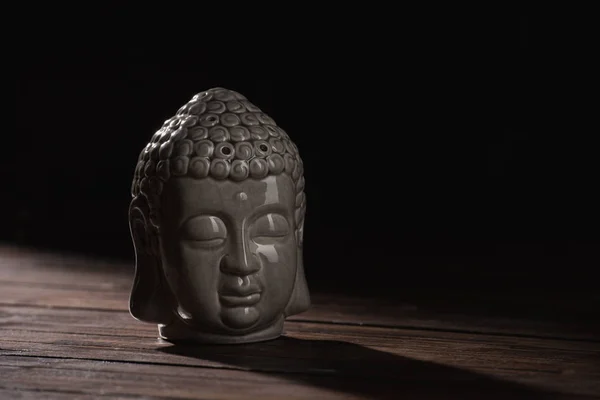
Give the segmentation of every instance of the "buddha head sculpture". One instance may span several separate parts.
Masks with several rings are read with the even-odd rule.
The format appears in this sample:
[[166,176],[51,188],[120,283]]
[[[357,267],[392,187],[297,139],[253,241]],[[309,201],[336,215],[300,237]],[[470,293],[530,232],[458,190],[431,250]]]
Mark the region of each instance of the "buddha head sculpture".
[[208,343],[245,343],[272,339],[281,335],[285,317],[305,311],[311,303],[304,274],[302,254],[303,231],[306,202],[304,191],[303,165],[296,146],[285,132],[268,116],[239,93],[222,88],[213,88],[196,95],[159,129],[141,152],[134,175],[129,213],[130,227],[136,255],[135,276],[130,298],[130,312],[137,320],[158,324],[160,336],[168,340],[195,340]]

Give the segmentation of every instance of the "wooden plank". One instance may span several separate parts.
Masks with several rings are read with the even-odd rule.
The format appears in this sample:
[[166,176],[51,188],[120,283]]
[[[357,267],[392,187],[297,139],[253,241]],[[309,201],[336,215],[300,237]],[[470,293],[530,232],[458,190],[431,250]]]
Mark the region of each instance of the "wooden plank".
[[579,323],[575,322],[544,320],[544,319],[491,316],[476,314],[466,314],[459,312],[460,308],[445,310],[437,310],[404,303],[384,303],[377,299],[366,299],[359,304],[345,297],[334,298],[316,294],[310,310],[302,314],[290,317],[292,321],[320,322],[338,324],[353,324],[358,325],[424,329],[459,332],[509,335],[595,341],[600,342],[600,324],[595,320],[585,320]]
[[102,310],[124,311],[127,310],[129,299],[129,293],[124,290],[92,290],[83,288],[43,286],[37,285],[13,283],[0,283],[0,304],[5,305],[17,305],[38,306],[52,308],[58,307],[67,308],[80,308]]
[[[343,378],[333,378],[321,385],[306,385],[302,379],[295,380],[280,374],[267,374],[245,371],[221,369],[193,368],[147,364],[136,364],[117,362],[97,362],[86,360],[56,359],[20,357],[7,357],[0,361],[0,373],[7,381],[6,387],[14,390],[35,389],[44,391],[69,389],[74,392],[112,397],[122,395],[157,398],[216,399],[238,399],[259,398],[263,399],[352,398],[364,398],[360,396],[352,396],[340,390],[329,389],[328,386],[337,385],[343,386]],[[361,385],[355,385],[356,389],[368,390],[367,382]],[[316,376],[312,381],[317,382],[324,379]]]
[[[4,389],[0,388],[0,399],[13,400],[83,400],[96,400],[100,397],[97,395],[87,395],[80,392],[70,391],[66,388],[56,388],[42,391],[37,387],[35,386],[29,389],[24,388],[14,389]],[[131,397],[118,396],[113,399],[124,399],[131,400]]]
[[[0,333],[2,340],[0,355],[4,358],[17,356],[71,358],[104,361],[122,361],[170,366],[180,366],[257,371],[268,373],[284,373],[350,377],[363,379],[394,378],[399,373],[407,379],[412,370],[412,379],[454,380],[463,378],[459,371],[469,371],[484,377],[531,385],[542,389],[589,395],[600,393],[600,345],[593,343],[462,334],[458,333],[430,332],[377,327],[337,326],[295,322],[286,323],[286,337],[279,340],[243,346],[175,346],[156,338],[156,331],[147,326],[135,332],[135,321],[131,322],[123,314],[119,320],[113,317],[125,313],[82,311],[80,315],[67,315],[74,310],[42,310],[50,313],[37,325],[31,315],[21,320],[15,312],[2,307],[3,318]],[[104,334],[94,333],[94,326],[99,326]],[[121,321],[125,326],[115,328]],[[79,324],[68,322],[79,319]],[[52,319],[55,323],[52,331]]]
[[[375,326],[383,326],[463,332],[514,335],[600,341],[600,335],[597,324],[574,324],[511,318],[469,316],[454,312],[436,312],[425,310],[406,304],[386,304],[374,299],[366,299],[359,303],[346,298],[333,298],[329,295],[313,295],[313,304],[310,310],[302,314],[291,317],[290,320],[298,321]],[[92,291],[84,288],[35,286],[30,284],[0,283],[0,305],[23,305],[56,308],[80,308],[100,310],[127,311],[129,295],[128,290],[119,290],[109,289]]]
[[[533,292],[518,293],[514,290],[503,294],[497,293],[484,299],[481,293],[458,291],[451,288],[436,289],[436,293],[418,288],[406,293],[404,301],[384,302],[380,299],[354,298],[313,293],[313,306],[307,313],[291,317],[292,320],[334,323],[428,329],[551,337],[600,341],[600,320],[592,314],[598,309],[593,305],[600,305],[600,293],[572,293],[554,304],[548,304],[547,296],[539,295]],[[0,245],[0,304],[12,304],[117,310],[126,310],[133,277],[133,262],[99,260],[75,255],[64,255]],[[445,289],[447,300],[433,304],[431,299],[439,299]],[[507,316],[499,311],[503,306],[511,309]],[[480,302],[492,310],[479,308],[474,310]]]
[[132,283],[134,268],[133,262],[128,263],[122,261],[100,260],[96,258],[78,255],[43,252],[18,247],[0,246],[0,282],[9,283],[26,283],[37,285],[80,288],[81,289],[100,290],[104,289],[113,290],[117,289],[128,290]]
[[[457,310],[462,312],[478,310],[478,317],[471,319],[476,320],[481,316],[492,314],[501,317],[503,309],[511,311],[504,317],[522,316],[516,320],[545,320],[579,323],[595,330],[595,334],[600,335],[600,322],[594,317],[600,302],[600,292],[569,292],[562,298],[544,296],[545,290],[528,287],[525,291],[515,286],[510,288],[490,293],[489,288],[484,292],[473,289],[469,290],[453,288],[399,288],[397,297],[393,304],[385,304],[379,299],[351,298],[346,296],[315,294],[315,305],[326,305],[329,310],[338,306],[351,307],[354,314],[358,314],[370,324],[388,324],[399,312],[404,315],[410,312],[432,314],[451,314]],[[23,284],[23,290],[38,288],[57,288],[78,290],[116,292],[119,300],[129,291],[133,278],[134,262],[119,260],[100,260],[95,257],[87,257],[71,254],[59,254],[12,246],[0,246],[0,283],[15,285]],[[387,311],[370,318],[377,306]],[[449,315],[447,323],[455,319],[455,315]],[[583,322],[587,317],[591,320]]]
[[[316,294],[310,311],[290,319],[286,324],[286,336],[278,340],[242,346],[220,346],[174,345],[157,339],[156,327],[134,320],[126,310],[133,271],[132,265],[11,249],[0,248],[0,396],[6,393],[9,398],[54,398],[84,398],[105,395],[111,398],[235,398],[234,394],[244,398],[396,398],[400,397],[435,398],[568,398],[572,396],[600,396],[600,346],[595,323],[574,324],[573,320],[557,319],[554,323],[544,319],[484,317],[454,313],[455,305],[439,308],[426,301],[427,293],[408,296],[417,302],[383,302],[377,299],[341,298]],[[528,297],[513,296],[510,300],[515,305],[525,299],[528,305],[540,306]],[[469,296],[448,291],[453,298]],[[560,309],[561,314],[570,309],[568,304]]]
[[[0,282],[12,284],[29,284],[35,287],[59,287],[76,289],[128,291],[132,285],[134,266],[133,259],[128,261],[120,260],[99,260],[94,257],[85,257],[80,255],[43,252],[23,248],[0,245]],[[497,311],[506,306],[510,306],[511,316],[525,311],[532,317],[549,310],[553,319],[559,316],[557,310],[576,317],[582,313],[588,315],[596,310],[595,305],[600,305],[600,292],[570,292],[563,298],[550,299],[544,296],[543,288],[520,288],[518,285],[491,293],[488,287],[484,293],[475,288],[470,290],[438,287],[434,288],[404,287],[399,288],[394,306],[401,300],[405,309],[418,309],[417,304],[422,308],[434,305],[436,309],[448,310],[460,304],[460,308],[481,308],[480,304]],[[360,296],[353,298],[342,296],[344,305],[351,306],[355,309],[366,308],[370,311],[371,301]],[[318,303],[335,302],[340,296],[321,296]],[[376,299],[379,306],[385,306],[380,299]],[[533,306],[533,314],[526,309]],[[444,298],[443,303],[438,300]]]
[[325,331],[319,331],[320,326],[308,323],[291,323],[286,326],[286,339],[259,345],[248,345],[244,347],[228,346],[177,346],[193,353],[197,349],[205,356],[213,355],[223,357],[223,363],[191,360],[178,354],[165,355],[159,352],[172,345],[153,337],[119,336],[36,331],[21,329],[2,329],[2,354],[22,354],[46,355],[54,357],[67,354],[71,357],[84,358],[153,362],[223,368],[230,359],[239,355],[239,351],[250,352],[254,360],[277,357],[287,360],[288,364],[276,365],[278,369],[272,370],[270,362],[258,363],[253,367],[262,370],[291,372],[303,371],[311,358],[316,360],[327,351],[334,350],[337,357],[343,359],[366,355],[359,353],[364,347],[404,357],[464,368],[490,371],[507,369],[518,374],[519,370],[558,373],[565,371],[595,374],[599,373],[598,361],[600,356],[600,350],[574,343],[532,340],[510,340],[496,341],[497,337],[468,336],[462,337],[442,335],[436,336],[420,336],[413,331],[403,332],[387,328],[359,328],[341,326]]
[[262,373],[234,370],[220,370],[174,366],[167,367],[153,364],[132,364],[117,362],[96,362],[87,360],[55,359],[28,357],[8,357],[0,360],[0,371],[9,383],[5,385],[12,390],[25,390],[60,391],[68,388],[71,392],[92,395],[102,395],[114,398],[121,396],[142,396],[146,398],[231,399],[247,399],[251,398],[270,399],[392,399],[402,398],[437,399],[447,398],[534,399],[539,398],[556,399],[579,398],[583,395],[548,393],[530,387],[492,379],[467,371],[443,370],[456,378],[452,380],[425,376],[415,379],[415,374],[397,370],[391,380],[389,376],[372,379],[356,378],[350,380],[334,376]]
[[[117,312],[111,311],[76,309],[52,309],[36,307],[2,306],[0,310],[0,329],[13,330],[24,329],[34,332],[59,332],[81,334],[93,334],[107,336],[127,336],[139,338],[157,338],[157,325],[144,323],[136,320],[126,311]],[[349,325],[331,325],[301,321],[288,321],[285,326],[292,327],[301,327],[306,326],[315,327],[310,332],[317,333],[322,332],[339,333],[348,332],[359,337],[365,336],[365,332],[385,332],[388,336],[384,339],[389,339],[409,337],[424,338],[454,338],[471,342],[475,338],[493,343],[506,343],[510,344],[525,343],[533,345],[550,343],[552,347],[577,350],[582,349],[592,351],[600,351],[600,343],[592,341],[573,341],[560,339],[534,338],[463,333],[396,328],[392,327],[377,327]]]

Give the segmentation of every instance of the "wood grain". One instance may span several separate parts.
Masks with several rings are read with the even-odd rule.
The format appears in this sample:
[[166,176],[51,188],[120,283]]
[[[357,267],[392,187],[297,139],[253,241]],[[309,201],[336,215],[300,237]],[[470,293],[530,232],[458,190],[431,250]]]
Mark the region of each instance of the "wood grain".
[[[429,380],[451,380],[454,373],[460,381],[462,376],[451,371],[472,371],[489,378],[505,379],[555,391],[569,387],[570,393],[592,394],[600,390],[596,382],[600,382],[600,345],[592,342],[530,339],[525,338],[409,330],[390,328],[335,325],[324,328],[322,324],[292,322],[286,323],[286,339],[247,346],[176,346],[156,338],[156,330],[148,326],[137,327],[138,323],[125,313],[74,310],[33,310],[29,308],[10,308],[2,307],[0,333],[4,339],[0,355],[11,356],[64,357],[103,361],[123,361],[171,366],[184,366],[248,370],[269,373],[301,373],[363,377],[397,377],[393,371],[423,371]],[[590,383],[582,386],[580,379]],[[430,371],[425,365],[433,366]]]
[[[195,368],[184,366],[167,366],[152,364],[136,364],[125,362],[100,362],[93,360],[79,360],[26,357],[12,357],[0,361],[0,372],[10,380],[9,390],[39,390],[54,392],[69,391],[91,395],[107,395],[111,397],[121,395],[137,395],[146,398],[166,398],[213,399],[217,398],[244,399],[253,398],[280,399],[284,398],[295,399],[320,398],[337,399],[392,398],[427,398],[442,399],[457,393],[468,396],[460,398],[475,398],[482,393],[489,393],[494,399],[509,395],[513,398],[545,398],[549,399],[586,398],[585,395],[544,393],[478,376],[447,371],[456,375],[454,381],[441,379],[437,382],[430,380],[424,381],[415,379],[413,372],[405,375],[398,373],[393,381],[361,376],[353,377],[351,381],[343,377],[312,374],[266,373],[228,369]],[[499,390],[497,396],[491,390]]]
[[[310,310],[302,314],[291,317],[291,321],[320,322],[334,324],[350,324],[362,326],[382,326],[476,333],[517,335],[536,337],[574,339],[600,341],[599,325],[595,323],[581,324],[547,321],[538,321],[522,318],[511,318],[471,316],[458,313],[454,311],[432,311],[408,304],[381,304],[373,299],[364,299],[359,303],[343,297],[332,298],[330,295],[313,295],[313,304]],[[129,288],[118,290],[112,288],[102,289],[81,288],[77,286],[59,286],[55,283],[50,285],[26,283],[4,283],[0,281],[0,305],[23,305],[53,308],[74,308],[100,310],[127,311],[129,299]]]
[[93,258],[76,255],[43,252],[11,246],[0,246],[0,282],[9,283],[30,283],[38,287],[42,285],[51,287],[56,286],[74,287],[93,290],[110,289],[128,290],[131,285],[134,269],[133,263],[113,260],[100,260]]
[[[0,398],[15,399],[169,398],[206,399],[462,399],[567,399],[600,398],[600,343],[596,320],[577,322],[576,318],[528,318],[523,315],[485,315],[463,311],[468,308],[436,307],[424,301],[388,301],[315,294],[311,310],[286,321],[284,337],[277,340],[241,346],[175,344],[157,339],[157,327],[134,320],[126,310],[133,271],[131,265],[68,255],[58,255],[0,246]],[[524,296],[510,301],[529,301]]]

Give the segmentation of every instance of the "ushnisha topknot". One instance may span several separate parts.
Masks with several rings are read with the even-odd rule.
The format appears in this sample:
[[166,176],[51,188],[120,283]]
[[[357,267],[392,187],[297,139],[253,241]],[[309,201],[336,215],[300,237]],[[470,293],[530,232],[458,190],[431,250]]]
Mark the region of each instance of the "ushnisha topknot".
[[274,120],[264,113],[242,95],[232,90],[216,87],[197,94],[160,128],[141,152],[135,170],[131,193],[134,198],[141,195],[147,198],[152,220],[159,205],[163,185],[173,176],[188,176],[200,179],[211,177],[218,180],[230,179],[234,181],[242,181],[246,179],[261,179],[271,175],[287,174],[294,181],[296,192],[296,221],[298,227],[302,227],[305,205],[303,166],[297,147],[290,139],[286,132],[276,124]]

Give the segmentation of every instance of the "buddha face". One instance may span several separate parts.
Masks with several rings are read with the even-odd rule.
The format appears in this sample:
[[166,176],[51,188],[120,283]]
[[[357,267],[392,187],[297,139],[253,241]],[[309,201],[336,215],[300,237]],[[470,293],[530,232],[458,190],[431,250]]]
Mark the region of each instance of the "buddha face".
[[259,179],[249,179],[239,182],[210,178],[172,177],[163,189],[159,219],[162,266],[168,284],[179,306],[177,310],[178,317],[189,326],[216,333],[242,334],[266,328],[281,319],[293,290],[296,273],[298,249],[294,232],[295,191],[293,182],[286,174]]

